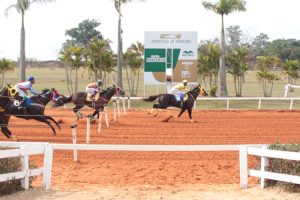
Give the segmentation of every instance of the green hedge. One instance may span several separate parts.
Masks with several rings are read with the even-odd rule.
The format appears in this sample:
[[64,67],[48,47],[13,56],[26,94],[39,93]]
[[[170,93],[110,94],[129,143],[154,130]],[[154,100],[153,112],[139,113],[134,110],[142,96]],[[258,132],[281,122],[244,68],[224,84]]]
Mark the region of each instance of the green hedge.
[[[0,174],[2,174],[14,172],[21,171],[21,157],[16,157],[12,158],[8,158],[0,159]],[[18,180],[13,180],[4,182],[0,182],[0,196],[9,194],[22,190],[21,185],[21,179],[16,179]],[[36,177],[30,177],[30,187],[32,182],[35,178]],[[35,168],[35,166],[34,164],[30,164],[30,168]],[[4,150],[4,148],[0,148],[0,152],[2,150]]]
[[[300,176],[300,161],[296,161],[290,160],[281,159],[269,158],[268,161],[268,165],[266,169],[268,171],[278,173]],[[300,144],[283,144],[275,143],[277,144],[272,144],[269,149],[274,150],[287,151],[296,152],[300,152]],[[290,183],[271,180],[267,180],[267,185],[271,186],[272,185],[276,185],[284,188],[290,190],[296,191],[300,191],[300,185]]]

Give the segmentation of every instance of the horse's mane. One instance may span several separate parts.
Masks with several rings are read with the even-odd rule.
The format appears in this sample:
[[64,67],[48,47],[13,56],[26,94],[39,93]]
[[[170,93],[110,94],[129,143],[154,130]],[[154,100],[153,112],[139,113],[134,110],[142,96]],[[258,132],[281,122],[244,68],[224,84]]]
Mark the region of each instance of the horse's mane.
[[42,94],[44,94],[48,92],[49,91],[51,90],[47,88],[46,88],[42,90]]

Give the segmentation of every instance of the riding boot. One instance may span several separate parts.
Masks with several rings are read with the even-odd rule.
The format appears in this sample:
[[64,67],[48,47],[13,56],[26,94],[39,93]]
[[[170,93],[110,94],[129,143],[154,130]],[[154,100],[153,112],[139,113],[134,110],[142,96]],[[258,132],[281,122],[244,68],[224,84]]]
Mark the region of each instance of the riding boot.
[[181,101],[180,104],[181,109],[183,106],[184,101]]
[[91,94],[90,99],[92,102],[95,98],[95,94]]
[[25,99],[21,101],[18,107],[18,110],[25,110],[26,108],[26,104],[25,106],[26,102],[26,99]]

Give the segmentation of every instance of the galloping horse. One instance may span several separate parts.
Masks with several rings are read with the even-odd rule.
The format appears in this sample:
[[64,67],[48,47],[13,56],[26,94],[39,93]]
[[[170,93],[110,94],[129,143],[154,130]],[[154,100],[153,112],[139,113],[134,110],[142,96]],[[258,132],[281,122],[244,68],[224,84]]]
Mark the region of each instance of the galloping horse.
[[[44,89],[41,95],[33,96],[29,98],[30,104],[29,103],[25,110],[20,110],[14,105],[14,101],[11,99],[6,99],[2,97],[0,99],[0,106],[5,109],[0,114],[1,131],[3,132],[5,136],[9,138],[13,138],[14,141],[18,139],[14,136],[12,134],[7,127],[11,116],[13,116],[27,120],[32,119],[45,123],[52,129],[54,135],[56,135],[56,131],[48,120],[54,122],[56,126],[60,129],[59,124],[50,116],[44,115],[45,107],[51,100],[57,102],[61,101],[62,96],[55,96],[59,93],[54,89]],[[9,91],[7,87],[1,92],[1,96],[9,96],[7,91]],[[16,98],[19,98],[17,93]],[[5,99],[5,101],[2,100]]]
[[152,109],[151,112],[152,114],[153,109],[156,109],[156,113],[154,116],[156,116],[158,115],[158,111],[157,109],[166,109],[171,106],[179,108],[181,108],[181,110],[177,117],[180,117],[186,109],[187,110],[189,115],[190,121],[193,122],[192,115],[192,109],[194,105],[194,102],[197,98],[199,94],[203,96],[207,96],[207,94],[205,90],[199,85],[198,86],[192,89],[188,92],[186,94],[188,98],[184,102],[182,108],[180,105],[181,103],[175,99],[177,98],[172,94],[161,94],[153,96],[148,97],[143,99],[145,101],[151,102],[157,99],[158,97],[158,104],[154,104]]
[[15,100],[20,101],[18,100],[22,100],[19,96],[15,97],[16,93],[17,95],[17,91],[11,84],[7,84],[7,85],[0,93],[0,123],[1,131],[7,138],[11,138],[15,141],[17,141],[17,137],[13,136],[11,132],[7,127],[10,117],[8,116],[6,116],[6,111],[9,106],[14,103]]
[[113,87],[110,87],[106,89],[108,90],[103,90],[100,94],[98,99],[94,101],[87,100],[87,93],[83,92],[78,92],[80,93],[73,94],[69,97],[66,97],[62,98],[63,102],[64,103],[58,102],[54,105],[58,106],[62,106],[64,104],[69,103],[71,102],[75,104],[75,106],[72,111],[76,114],[78,121],[81,117],[82,119],[82,114],[79,110],[85,106],[95,109],[94,113],[92,114],[93,118],[94,116],[99,114],[99,110],[103,109],[105,105],[109,102],[112,96],[117,95],[117,96],[121,95],[121,96],[125,95],[125,93],[120,87],[113,85]]

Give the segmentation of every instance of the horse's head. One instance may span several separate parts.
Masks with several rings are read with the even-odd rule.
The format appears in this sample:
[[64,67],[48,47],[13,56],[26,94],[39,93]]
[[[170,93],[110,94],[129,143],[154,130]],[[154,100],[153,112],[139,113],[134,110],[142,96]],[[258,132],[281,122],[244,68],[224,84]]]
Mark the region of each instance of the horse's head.
[[65,97],[59,93],[55,88],[51,88],[51,91],[50,89],[46,89],[42,90],[42,91],[41,95],[50,100],[54,102],[56,104],[54,105],[60,106],[64,104],[63,99],[61,98]]
[[192,93],[204,96],[208,96],[208,95],[205,89],[204,90],[204,86],[203,88],[200,84],[197,84],[199,85],[191,90]]
[[112,95],[120,96],[124,96],[125,94],[124,90],[122,90],[122,88],[118,86],[114,85],[112,85],[114,86],[107,89],[109,90],[114,94]]

